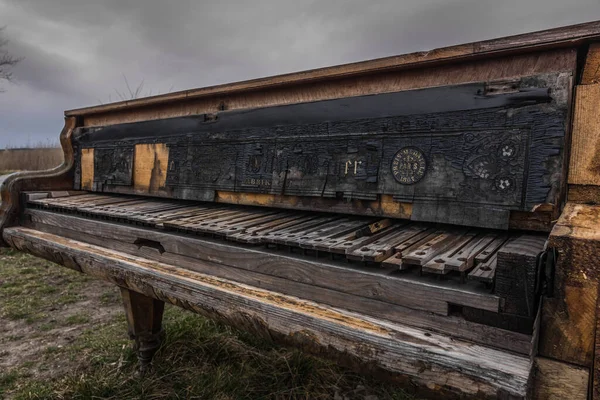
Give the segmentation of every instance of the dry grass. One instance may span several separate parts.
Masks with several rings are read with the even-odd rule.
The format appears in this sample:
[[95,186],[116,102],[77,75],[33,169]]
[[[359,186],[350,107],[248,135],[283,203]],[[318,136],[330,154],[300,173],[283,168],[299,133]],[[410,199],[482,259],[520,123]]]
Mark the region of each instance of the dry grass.
[[63,153],[61,148],[28,148],[26,149],[10,149],[0,150],[0,171],[31,170],[29,171],[51,169],[61,164],[63,160]]
[[127,337],[127,329],[118,288],[43,260],[12,250],[0,250],[0,399],[28,400],[57,399],[197,399],[242,400],[264,399],[408,400],[414,398],[397,386],[380,382],[339,367],[334,363],[313,357],[296,350],[278,346],[254,336],[172,306],[167,307],[164,321],[166,340],[156,356],[153,370],[145,376],[137,376],[137,360]]

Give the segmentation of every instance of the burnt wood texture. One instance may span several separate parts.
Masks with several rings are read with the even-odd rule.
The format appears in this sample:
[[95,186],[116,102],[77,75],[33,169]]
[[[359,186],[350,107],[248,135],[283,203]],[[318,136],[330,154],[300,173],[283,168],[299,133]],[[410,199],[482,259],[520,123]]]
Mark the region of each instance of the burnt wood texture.
[[[388,195],[396,202],[412,204],[412,220],[508,229],[510,211],[529,211],[541,204],[556,204],[562,182],[554,178],[562,173],[569,73],[530,76],[507,82],[469,84],[229,112],[194,117],[176,118],[95,128],[79,128],[75,135],[75,145],[81,161],[82,150],[93,148],[93,191],[147,194],[190,200],[214,201],[219,191],[338,199],[343,201],[364,200],[375,202]],[[156,192],[133,189],[134,167],[139,145],[161,143],[168,148],[168,163],[162,163],[165,179]],[[82,188],[82,167],[78,165],[75,189]]]

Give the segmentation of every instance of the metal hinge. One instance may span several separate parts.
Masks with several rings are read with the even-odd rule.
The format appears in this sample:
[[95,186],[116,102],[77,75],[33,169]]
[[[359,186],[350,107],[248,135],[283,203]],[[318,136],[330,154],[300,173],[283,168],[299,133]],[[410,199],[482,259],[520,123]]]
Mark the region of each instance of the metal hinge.
[[558,254],[556,248],[548,248],[537,256],[537,273],[538,275],[536,281],[536,293],[538,296],[543,295],[547,297],[553,297],[554,285],[554,276],[556,263]]

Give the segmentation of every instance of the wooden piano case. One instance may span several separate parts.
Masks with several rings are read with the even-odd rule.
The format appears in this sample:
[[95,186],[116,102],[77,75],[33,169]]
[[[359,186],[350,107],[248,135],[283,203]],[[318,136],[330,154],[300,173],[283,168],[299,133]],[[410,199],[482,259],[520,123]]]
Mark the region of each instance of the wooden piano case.
[[598,390],[594,366],[598,262],[598,150],[598,48],[593,41],[600,36],[600,22],[408,55],[189,91],[66,112],[66,126],[61,136],[66,162],[55,171],[16,174],[3,183],[0,226],[4,243],[121,286],[131,332],[140,345],[141,365],[149,363],[159,342],[163,303],[168,302],[371,372],[413,382],[425,395],[485,398],[585,398]]

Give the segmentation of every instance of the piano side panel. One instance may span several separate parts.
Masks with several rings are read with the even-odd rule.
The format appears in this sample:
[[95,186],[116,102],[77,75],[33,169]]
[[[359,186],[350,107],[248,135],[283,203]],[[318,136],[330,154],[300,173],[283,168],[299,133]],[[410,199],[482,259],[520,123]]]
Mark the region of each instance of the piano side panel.
[[[0,235],[5,228],[18,224],[20,215],[19,215],[22,210],[21,193],[25,191],[64,190],[68,190],[74,186],[74,175],[76,175],[75,167],[78,165],[75,146],[72,141],[72,134],[77,124],[77,119],[74,117],[66,117],[65,124],[60,135],[60,140],[63,153],[63,163],[59,166],[50,170],[40,171],[22,171],[10,175],[0,183]],[[0,246],[6,245],[0,238]]]

